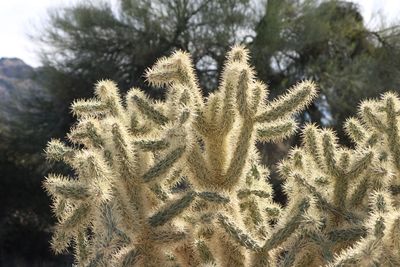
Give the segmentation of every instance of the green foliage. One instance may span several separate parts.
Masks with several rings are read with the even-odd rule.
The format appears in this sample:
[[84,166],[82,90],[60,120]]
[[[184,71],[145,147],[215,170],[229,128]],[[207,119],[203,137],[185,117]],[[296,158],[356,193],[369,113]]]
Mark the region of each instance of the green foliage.
[[[221,70],[225,53],[229,46],[242,40],[236,33],[240,31],[248,31],[253,28],[258,16],[254,16],[254,11],[248,0],[221,1],[197,0],[188,1],[178,0],[117,0],[113,6],[108,2],[99,0],[92,1],[82,1],[73,6],[58,9],[50,12],[47,25],[36,37],[45,47],[40,53],[48,77],[47,86],[60,95],[60,99],[69,103],[75,98],[88,97],[91,92],[87,90],[98,80],[106,78],[113,80],[122,88],[139,87],[145,89],[149,89],[142,76],[148,66],[154,63],[156,59],[178,49],[186,50],[191,52],[199,79],[207,91],[211,91],[217,83],[219,71]],[[152,90],[150,95],[160,97],[164,92]]]

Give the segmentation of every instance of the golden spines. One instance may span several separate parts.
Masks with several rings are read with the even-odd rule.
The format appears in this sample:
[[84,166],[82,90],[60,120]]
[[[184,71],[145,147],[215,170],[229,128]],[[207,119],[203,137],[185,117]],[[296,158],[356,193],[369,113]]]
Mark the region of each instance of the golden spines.
[[297,84],[287,93],[270,103],[261,114],[257,115],[256,120],[259,122],[269,122],[273,121],[277,119],[285,118],[294,114],[303,109],[315,98],[317,91],[316,85],[310,81],[304,81]]

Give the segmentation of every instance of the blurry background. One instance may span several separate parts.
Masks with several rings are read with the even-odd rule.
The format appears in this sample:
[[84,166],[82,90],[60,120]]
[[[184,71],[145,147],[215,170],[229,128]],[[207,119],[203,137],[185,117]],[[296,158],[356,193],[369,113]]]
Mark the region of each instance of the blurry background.
[[[50,138],[63,138],[74,121],[68,109],[73,99],[91,97],[95,81],[106,78],[115,80],[123,92],[134,86],[140,86],[154,98],[163,99],[163,90],[145,85],[142,73],[158,58],[178,49],[188,50],[192,55],[204,96],[215,90],[226,51],[234,44],[244,44],[250,49],[253,63],[260,79],[269,85],[271,99],[301,79],[313,79],[320,87],[319,99],[298,117],[301,122],[313,122],[336,129],[344,145],[351,145],[344,135],[341,127],[345,118],[354,114],[360,99],[378,96],[386,90],[400,90],[400,28],[396,19],[400,13],[400,1],[394,0],[323,1],[311,0],[106,0],[101,1],[58,0],[12,1],[0,1],[0,137],[0,266],[71,266],[72,258],[66,255],[54,256],[48,247],[54,220],[51,214],[50,200],[40,185],[47,172],[71,172],[67,167],[46,162],[42,151]],[[259,145],[264,162],[269,165],[277,162],[287,151],[289,147],[298,143],[298,136],[279,144]],[[285,197],[279,190],[279,181],[274,172],[271,178],[277,190],[276,199],[284,205]]]

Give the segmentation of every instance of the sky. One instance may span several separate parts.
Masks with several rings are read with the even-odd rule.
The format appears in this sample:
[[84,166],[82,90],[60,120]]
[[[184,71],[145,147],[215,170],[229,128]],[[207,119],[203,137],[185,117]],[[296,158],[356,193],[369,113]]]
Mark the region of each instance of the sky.
[[[40,65],[40,61],[35,54],[38,48],[33,41],[29,38],[29,34],[36,33],[44,23],[48,9],[53,9],[61,6],[67,6],[82,0],[0,0],[0,36],[2,36],[0,43],[0,57],[17,57],[23,60],[28,64],[36,67]],[[382,19],[387,23],[393,22],[400,14],[400,0],[353,0],[352,2],[359,4],[367,25],[370,28],[376,27]]]

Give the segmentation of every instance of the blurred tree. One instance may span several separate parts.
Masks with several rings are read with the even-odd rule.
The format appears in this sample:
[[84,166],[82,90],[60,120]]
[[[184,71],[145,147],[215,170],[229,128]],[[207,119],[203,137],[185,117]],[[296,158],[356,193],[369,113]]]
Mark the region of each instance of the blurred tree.
[[[256,35],[250,45],[253,55],[252,59],[260,78],[266,82],[271,88],[270,96],[274,97],[284,89],[303,79],[310,79],[317,82],[320,92],[318,100],[313,102],[310,106],[300,117],[303,121],[311,121],[321,125],[330,126],[338,132],[340,140],[349,145],[351,144],[344,134],[342,126],[345,119],[350,116],[355,115],[356,109],[361,100],[370,97],[376,97],[384,91],[395,88],[400,89],[400,28],[395,26],[374,31],[367,28],[357,5],[347,1],[328,0],[324,1],[312,0],[268,0],[265,4],[265,11],[264,15],[255,28]],[[283,143],[264,145],[259,147],[265,162],[273,164],[280,160],[287,152],[290,146],[298,144],[298,136]],[[284,202],[284,196],[280,191],[280,182],[274,169],[271,176],[277,193],[276,197],[278,201]]]
[[[247,33],[252,30],[257,20],[249,0],[213,0],[119,0],[114,8],[109,3],[101,1],[84,1],[74,6],[56,10],[50,13],[48,26],[37,37],[45,45],[40,54],[46,71],[49,75],[49,87],[56,82],[54,89],[70,99],[89,95],[94,83],[100,79],[108,78],[114,80],[125,90],[132,86],[138,86],[148,88],[144,82],[143,75],[147,67],[151,66],[158,57],[166,55],[178,48],[190,52],[201,77],[200,81],[209,91],[215,85],[225,52],[234,43],[241,42],[245,35],[239,32]],[[161,93],[152,91],[155,96]],[[64,80],[69,82],[63,86]],[[213,80],[206,80],[209,76]]]
[[256,28],[256,36],[252,43],[255,64],[261,78],[268,82],[272,88],[283,89],[302,79],[311,79],[317,82],[320,89],[320,97],[309,109],[303,118],[325,125],[333,126],[343,138],[342,126],[344,119],[356,112],[356,108],[362,98],[375,97],[386,90],[400,87],[400,28],[395,26],[374,31],[367,28],[357,5],[348,1],[286,0],[268,0],[266,4],[266,11]]
[[261,15],[256,16],[257,12],[251,0],[118,0],[113,2],[109,1],[94,0],[92,1],[82,1],[75,5],[50,11],[47,25],[34,37],[43,49],[39,52],[43,65],[41,77],[43,86],[52,94],[57,107],[55,111],[64,122],[59,131],[65,133],[73,121],[69,113],[69,105],[74,99],[88,97],[92,94],[93,85],[101,79],[110,79],[116,82],[122,90],[127,90],[134,86],[146,89],[151,96],[158,98],[163,96],[163,91],[157,88],[150,88],[145,82],[143,74],[159,57],[167,55],[179,48],[191,53],[200,82],[207,92],[212,91],[217,83],[225,53],[230,46],[243,40],[247,33],[251,32]]

